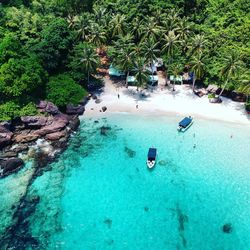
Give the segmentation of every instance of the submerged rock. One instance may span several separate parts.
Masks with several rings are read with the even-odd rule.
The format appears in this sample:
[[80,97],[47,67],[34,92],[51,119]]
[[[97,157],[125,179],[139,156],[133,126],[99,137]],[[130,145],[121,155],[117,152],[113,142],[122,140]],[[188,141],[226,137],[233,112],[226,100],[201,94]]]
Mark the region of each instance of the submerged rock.
[[167,165],[167,161],[165,160],[160,160],[159,163],[160,166],[166,166]]
[[188,216],[183,213],[179,207],[179,206],[177,203],[176,210],[178,221],[179,226],[178,228],[179,232],[181,232],[185,230],[185,223],[189,222],[188,221]]
[[80,125],[80,121],[78,117],[79,116],[73,116],[68,125],[69,128],[74,131],[77,130]]
[[127,154],[129,158],[131,158],[135,157],[136,153],[136,152],[126,146],[125,146],[124,150]]
[[8,158],[10,159],[6,159],[0,160],[0,176],[4,176],[10,173],[12,173],[16,171],[24,165],[24,163],[22,159],[18,158]]
[[100,133],[101,135],[105,135],[106,136],[107,135],[107,131],[111,130],[111,127],[106,126],[102,126],[100,129]]
[[232,224],[231,223],[227,223],[223,225],[222,230],[223,232],[228,234],[232,232],[233,228],[232,229]]
[[112,239],[108,240],[106,242],[109,246],[113,244],[114,244],[114,240]]
[[112,224],[112,220],[109,218],[108,218],[104,220],[104,224],[105,224],[109,227],[107,228],[111,228]]

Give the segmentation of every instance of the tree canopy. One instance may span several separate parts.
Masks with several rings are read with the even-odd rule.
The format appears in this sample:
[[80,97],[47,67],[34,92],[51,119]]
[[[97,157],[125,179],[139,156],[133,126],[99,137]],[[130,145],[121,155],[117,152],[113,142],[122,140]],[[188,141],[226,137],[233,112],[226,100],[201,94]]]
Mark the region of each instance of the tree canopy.
[[[0,120],[15,116],[12,110],[21,110],[27,106],[33,104],[40,98],[54,99],[52,92],[59,93],[63,86],[72,93],[76,93],[74,89],[84,95],[86,91],[78,91],[86,87],[96,74],[96,69],[100,64],[97,53],[98,49],[105,50],[110,57],[110,61],[129,75],[132,69],[136,70],[137,81],[142,85],[146,80],[146,73],[141,66],[142,63],[150,64],[157,57],[163,58],[165,62],[167,73],[176,73],[186,66],[196,74],[195,82],[207,84],[212,83],[249,94],[249,77],[250,54],[250,2],[243,0],[175,0],[83,0],[1,0],[0,7],[0,102],[1,111]],[[237,55],[237,73],[230,74],[224,73],[231,54]],[[60,97],[60,107],[72,101],[71,97],[63,90],[64,96]],[[27,108],[25,112],[33,112],[33,108]],[[3,111],[6,107],[7,113]]]

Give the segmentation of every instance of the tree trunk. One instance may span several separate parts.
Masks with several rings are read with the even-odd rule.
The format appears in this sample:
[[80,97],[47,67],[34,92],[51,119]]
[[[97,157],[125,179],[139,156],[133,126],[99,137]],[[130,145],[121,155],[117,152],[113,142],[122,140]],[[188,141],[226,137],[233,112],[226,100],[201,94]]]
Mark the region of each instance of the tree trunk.
[[89,86],[89,82],[90,74],[88,70],[88,79],[87,80]]
[[174,82],[172,91],[175,91],[175,79],[174,77]]
[[125,85],[127,89],[128,87],[128,83],[129,71],[127,73]]
[[226,85],[227,87],[228,81],[227,79],[221,91],[218,96],[219,97],[220,97],[225,89]]
[[194,75],[192,88],[193,92],[194,92],[195,83],[196,79]]
[[153,66],[153,62],[151,62],[151,69],[152,77],[151,82],[151,86],[153,86],[153,73],[154,75]]

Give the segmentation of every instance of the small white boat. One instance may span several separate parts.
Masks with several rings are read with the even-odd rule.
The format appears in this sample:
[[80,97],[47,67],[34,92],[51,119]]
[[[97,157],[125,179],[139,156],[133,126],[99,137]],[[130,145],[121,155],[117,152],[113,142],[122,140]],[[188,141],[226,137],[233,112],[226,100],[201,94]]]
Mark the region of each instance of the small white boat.
[[150,167],[150,169],[154,167],[156,163],[156,161],[157,149],[155,148],[149,148],[147,159],[147,165],[149,169]]
[[193,117],[189,116],[190,117],[185,117],[184,119],[180,121],[178,126],[177,130],[181,132],[185,132],[193,123]]

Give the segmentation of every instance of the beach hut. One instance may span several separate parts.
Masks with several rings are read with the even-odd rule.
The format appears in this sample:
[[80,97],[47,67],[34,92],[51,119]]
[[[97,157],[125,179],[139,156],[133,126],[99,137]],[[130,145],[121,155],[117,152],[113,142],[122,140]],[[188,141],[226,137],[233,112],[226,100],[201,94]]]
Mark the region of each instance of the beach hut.
[[128,75],[127,80],[128,85],[130,85],[135,86],[137,83],[135,76],[129,76]]
[[164,63],[162,58],[157,58],[154,62],[154,64],[157,70],[163,70],[164,68]]
[[182,84],[183,83],[183,79],[181,75],[179,75],[175,77],[174,75],[170,75],[169,81],[170,80],[172,82],[178,82]]
[[[152,86],[154,86],[158,84],[158,76],[156,75],[149,75],[148,79],[148,83]],[[128,76],[127,80],[128,84],[128,85],[135,86],[137,84],[137,80],[136,80],[135,76]]]
[[152,86],[154,86],[158,84],[158,76],[156,75],[152,75],[154,76],[150,75],[149,78],[149,84]]
[[114,67],[115,66],[110,65],[109,69],[109,73],[110,77],[125,77],[125,73],[121,71]]

